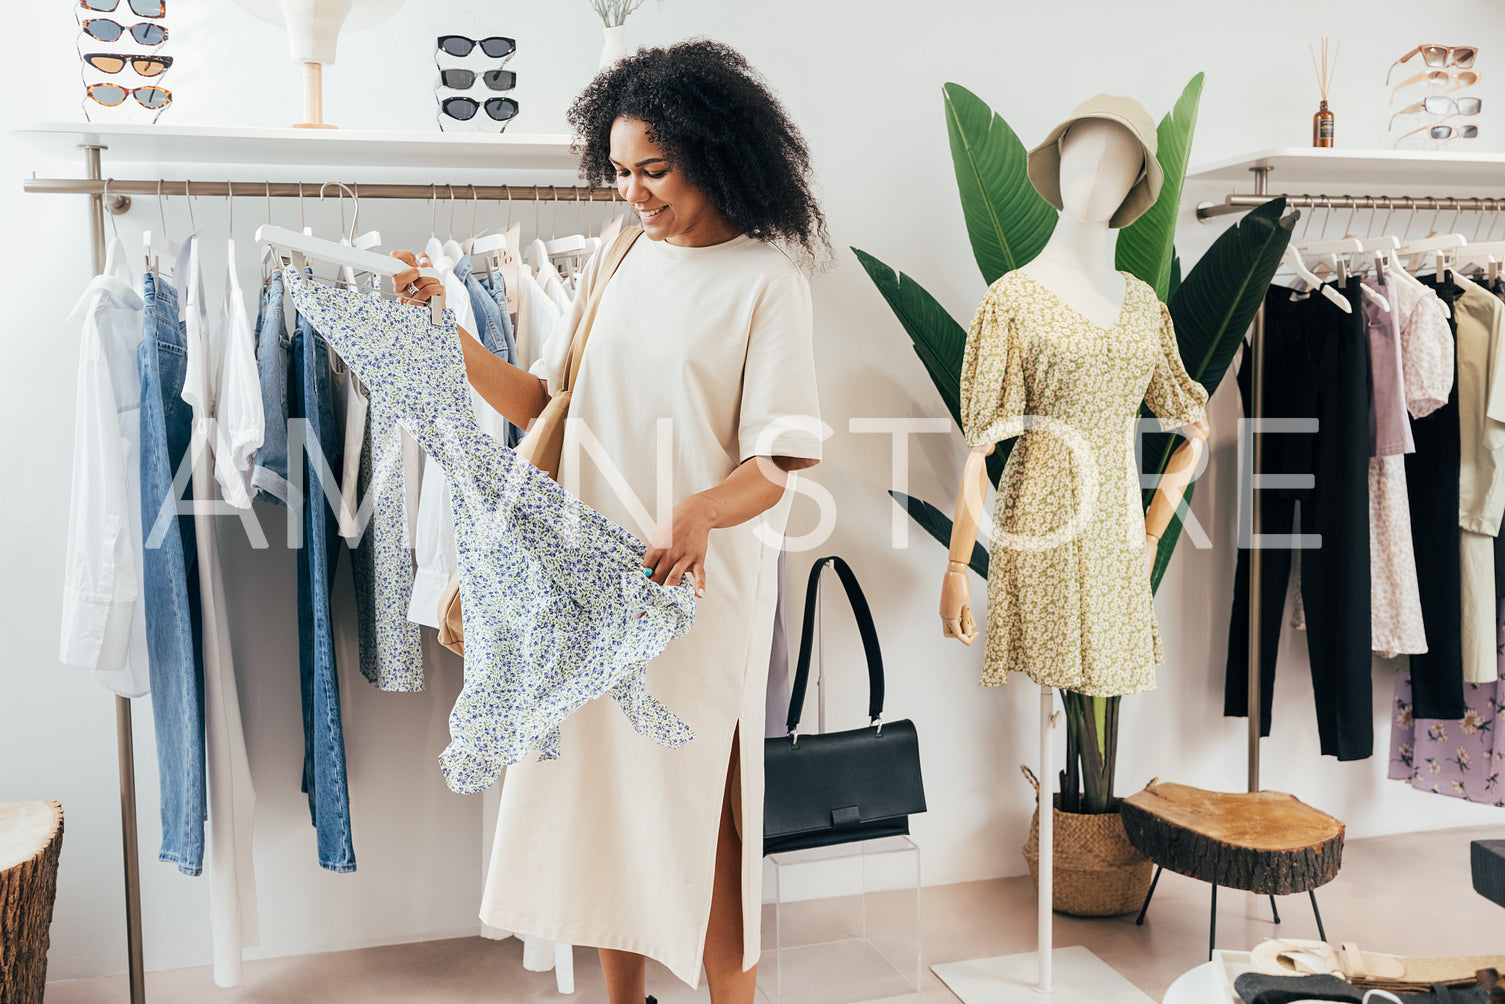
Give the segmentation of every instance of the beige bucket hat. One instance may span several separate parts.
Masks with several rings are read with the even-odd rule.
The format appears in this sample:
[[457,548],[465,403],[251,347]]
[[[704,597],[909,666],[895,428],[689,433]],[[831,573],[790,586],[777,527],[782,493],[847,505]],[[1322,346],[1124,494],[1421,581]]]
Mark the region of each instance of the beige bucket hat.
[[1062,207],[1060,180],[1060,139],[1073,124],[1086,119],[1106,119],[1123,125],[1137,138],[1144,150],[1145,166],[1143,175],[1135,184],[1109,222],[1110,228],[1121,228],[1129,225],[1153,205],[1158,198],[1163,182],[1163,170],[1157,159],[1157,134],[1155,121],[1137,101],[1128,97],[1100,94],[1078,106],[1069,118],[1053,129],[1041,143],[1028,152],[1027,174],[1038,193],[1059,211]]

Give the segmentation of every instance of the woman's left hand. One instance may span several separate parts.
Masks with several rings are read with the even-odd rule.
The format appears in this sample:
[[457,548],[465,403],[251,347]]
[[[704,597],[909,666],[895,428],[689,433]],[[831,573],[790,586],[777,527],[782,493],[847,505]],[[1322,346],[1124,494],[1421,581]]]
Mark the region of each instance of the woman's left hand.
[[651,571],[651,580],[658,584],[678,584],[685,573],[695,576],[697,596],[703,596],[705,587],[705,565],[709,531],[716,524],[711,502],[698,495],[690,495],[676,505],[669,516],[654,529],[642,565]]

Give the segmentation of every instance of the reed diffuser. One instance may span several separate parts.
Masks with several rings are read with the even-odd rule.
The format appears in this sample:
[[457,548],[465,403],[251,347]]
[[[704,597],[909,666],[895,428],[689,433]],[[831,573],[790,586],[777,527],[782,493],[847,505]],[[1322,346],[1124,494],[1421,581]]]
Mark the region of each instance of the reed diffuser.
[[1324,36],[1321,40],[1321,61],[1319,66],[1316,49],[1309,45],[1321,97],[1319,109],[1313,116],[1313,147],[1330,148],[1334,146],[1335,126],[1335,117],[1328,105],[1328,99],[1339,50],[1341,46],[1341,39],[1333,48],[1331,61],[1329,61],[1328,39]]

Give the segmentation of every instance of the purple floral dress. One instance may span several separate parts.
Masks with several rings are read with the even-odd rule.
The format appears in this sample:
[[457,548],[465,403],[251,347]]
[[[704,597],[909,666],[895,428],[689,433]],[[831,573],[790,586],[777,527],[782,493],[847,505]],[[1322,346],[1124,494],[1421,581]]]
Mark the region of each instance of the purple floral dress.
[[[1505,808],[1505,785],[1501,785],[1501,773],[1505,766],[1505,675],[1490,684],[1464,684],[1467,711],[1463,719],[1456,721],[1413,719],[1410,673],[1400,672],[1396,681],[1389,778],[1409,782],[1414,788]],[[1502,653],[1500,665],[1505,666],[1505,636],[1501,635],[1497,617],[1497,651]]]

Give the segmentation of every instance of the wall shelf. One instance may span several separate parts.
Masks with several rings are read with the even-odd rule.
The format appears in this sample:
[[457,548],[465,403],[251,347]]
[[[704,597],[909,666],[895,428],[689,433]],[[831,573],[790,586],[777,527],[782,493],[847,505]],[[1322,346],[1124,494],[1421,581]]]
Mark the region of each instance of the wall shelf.
[[1410,150],[1362,150],[1299,148],[1272,148],[1192,168],[1187,175],[1188,182],[1225,182],[1241,186],[1253,183],[1252,169],[1267,168],[1271,194],[1297,191],[1314,186],[1348,185],[1363,191],[1393,190],[1397,194],[1406,194],[1407,189],[1479,188],[1497,194],[1505,183],[1505,154]]
[[579,161],[570,151],[571,139],[567,135],[391,132],[278,128],[234,128],[71,123],[33,123],[11,132],[12,137],[43,153],[61,158],[75,158],[80,144],[103,144],[109,164],[231,164],[243,167],[345,167],[474,171],[486,170],[575,171]]

